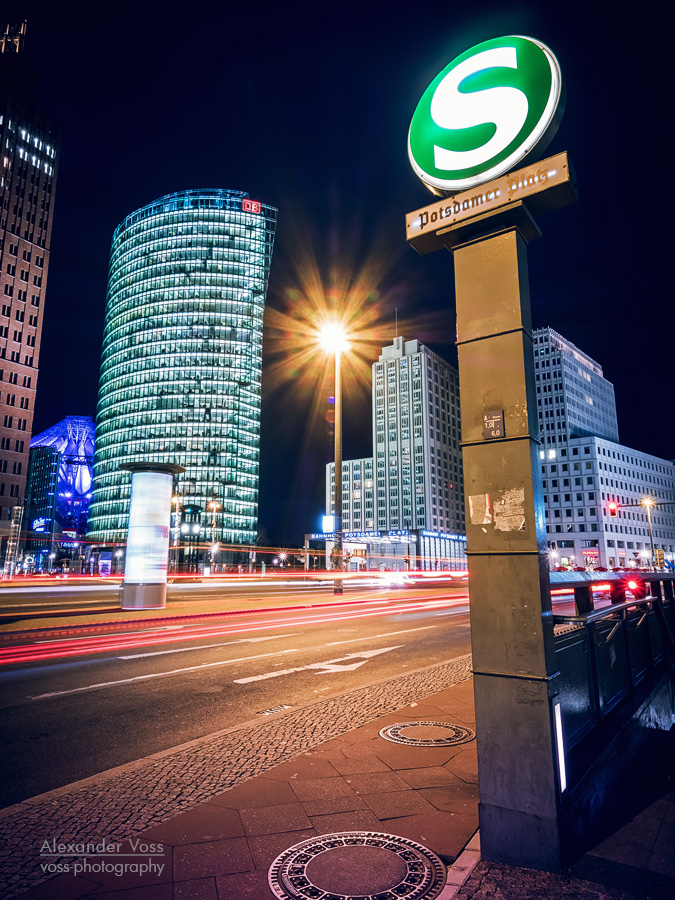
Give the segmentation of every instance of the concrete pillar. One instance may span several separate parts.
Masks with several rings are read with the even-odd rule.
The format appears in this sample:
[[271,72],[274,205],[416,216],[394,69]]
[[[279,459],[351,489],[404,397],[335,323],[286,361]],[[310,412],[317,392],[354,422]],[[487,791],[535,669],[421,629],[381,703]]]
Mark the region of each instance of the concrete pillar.
[[[527,264],[527,242],[540,234],[528,211],[519,205],[465,226],[459,225],[438,236],[454,254],[457,309],[457,338],[461,392],[461,414],[471,607],[471,625],[479,767],[481,851],[485,859],[548,870],[558,870],[563,866],[565,841],[558,814],[564,782],[557,753],[556,674],[541,467]],[[503,413],[503,432],[486,430],[486,414]]]

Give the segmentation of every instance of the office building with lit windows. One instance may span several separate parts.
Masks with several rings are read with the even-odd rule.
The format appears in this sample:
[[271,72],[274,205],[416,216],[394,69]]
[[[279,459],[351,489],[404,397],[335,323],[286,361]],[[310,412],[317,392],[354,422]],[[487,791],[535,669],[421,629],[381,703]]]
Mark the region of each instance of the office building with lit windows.
[[26,22],[18,26],[8,26],[0,37],[0,541],[5,544],[10,528],[10,518],[15,512],[17,532],[25,494],[29,450],[35,403],[43,312],[49,260],[57,164],[58,129],[56,123],[39,109],[35,100],[32,75],[25,62]]
[[[462,568],[466,566],[462,463],[460,441],[459,380],[457,370],[420,342],[396,336],[391,345],[383,348],[379,360],[372,366],[373,430],[373,458],[343,461],[343,529],[345,533],[370,532],[370,557],[376,558],[375,545],[383,541],[401,546],[385,548],[380,557],[416,559],[421,568]],[[327,467],[326,510],[329,515],[335,513],[334,466],[332,462]]]
[[130,492],[130,474],[119,471],[120,464],[142,461],[180,464],[187,470],[175,479],[176,510],[171,545],[194,547],[213,540],[227,546],[253,543],[257,529],[263,315],[278,211],[237,190],[188,190],[168,195],[130,214],[116,229],[112,243],[98,407],[93,500],[90,509],[88,535],[93,542],[110,544],[126,540]]
[[614,388],[612,384],[604,378],[602,366],[552,329],[545,327],[534,331],[535,372],[540,433],[544,448],[554,448],[558,443],[563,444],[571,438],[595,436],[618,442],[619,436]]
[[[605,379],[600,365],[552,329],[542,328],[534,331],[535,372],[539,420],[542,445],[540,452],[551,568],[559,566],[645,567],[650,564],[652,540],[655,550],[663,550],[666,560],[673,562],[675,544],[675,463],[620,445],[613,385]],[[650,539],[647,510],[640,502],[649,497],[656,503],[651,510],[652,535]],[[613,500],[619,504],[617,517],[610,517],[608,503]]]

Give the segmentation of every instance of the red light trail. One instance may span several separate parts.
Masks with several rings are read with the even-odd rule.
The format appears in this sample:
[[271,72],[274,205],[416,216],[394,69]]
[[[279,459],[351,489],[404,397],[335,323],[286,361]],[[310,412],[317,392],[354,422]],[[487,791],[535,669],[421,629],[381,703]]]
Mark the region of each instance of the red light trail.
[[[364,618],[393,615],[420,611],[431,608],[451,608],[466,605],[468,594],[463,594],[449,601],[447,598],[436,600],[390,602],[381,600],[349,601],[347,605],[352,608],[357,602],[360,606],[369,605],[370,609],[333,609],[329,612],[316,610],[293,616],[271,618],[267,621],[255,621],[249,624],[239,620],[225,625],[203,625],[169,626],[158,624],[152,633],[148,630],[126,634],[82,636],[78,638],[56,639],[0,650],[0,665],[18,665],[55,659],[62,659],[128,650],[143,647],[182,643],[203,638],[233,635],[284,627],[294,628]],[[168,628],[172,629],[170,633],[158,634],[157,632]]]

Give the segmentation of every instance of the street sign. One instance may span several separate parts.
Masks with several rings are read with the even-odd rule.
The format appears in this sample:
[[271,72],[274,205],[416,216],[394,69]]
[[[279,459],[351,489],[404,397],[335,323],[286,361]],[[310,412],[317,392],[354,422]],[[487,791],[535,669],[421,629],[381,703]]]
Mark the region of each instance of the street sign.
[[504,414],[503,410],[497,410],[483,413],[483,435],[485,439],[495,439],[504,437],[505,432],[504,427]]
[[450,233],[474,219],[505,208],[522,206],[524,201],[530,213],[538,213],[563,206],[576,201],[576,176],[565,151],[501,177],[480,186],[463,192],[411,212],[406,215],[406,239],[417,252],[424,254],[451,245]]
[[558,62],[549,48],[533,38],[513,35],[485,41],[461,53],[436,76],[422,96],[412,117],[408,138],[408,154],[413,170],[432,192],[441,195],[467,189],[497,177],[543,152],[557,129],[563,110],[561,102],[562,82]]

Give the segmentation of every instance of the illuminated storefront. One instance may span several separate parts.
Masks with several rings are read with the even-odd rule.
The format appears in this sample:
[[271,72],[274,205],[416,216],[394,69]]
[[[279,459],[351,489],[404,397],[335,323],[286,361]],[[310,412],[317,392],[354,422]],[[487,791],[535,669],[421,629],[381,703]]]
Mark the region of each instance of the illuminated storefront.
[[257,529],[261,370],[263,314],[276,224],[276,209],[249,198],[246,193],[228,190],[203,190],[171,194],[129,215],[117,228],[112,243],[97,422],[97,443],[94,467],[94,495],[89,522],[89,539],[108,544],[126,540],[131,480],[118,466],[139,461],[183,465],[187,471],[176,478],[171,545],[179,544],[184,509],[200,509],[203,544],[235,545],[253,543]]

